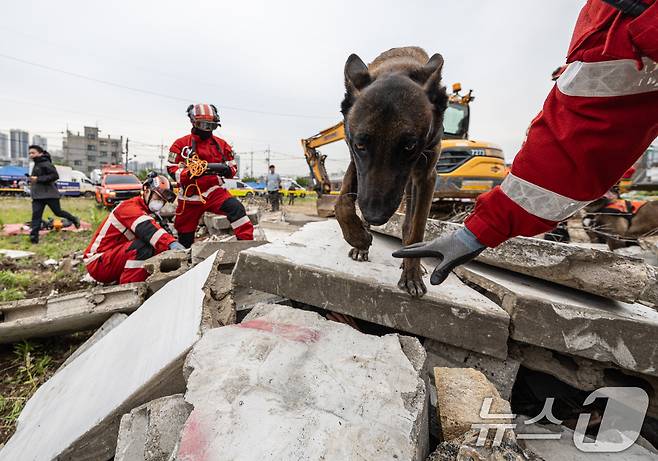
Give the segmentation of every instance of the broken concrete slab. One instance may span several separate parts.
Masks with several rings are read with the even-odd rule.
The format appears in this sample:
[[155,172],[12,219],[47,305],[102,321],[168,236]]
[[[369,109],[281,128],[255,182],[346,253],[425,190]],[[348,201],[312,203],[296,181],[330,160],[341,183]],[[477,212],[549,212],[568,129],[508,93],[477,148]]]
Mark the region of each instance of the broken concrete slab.
[[[486,250],[478,256],[477,261],[556,283],[601,296],[625,302],[634,302],[641,301],[651,305],[658,305],[658,286],[655,269],[641,260],[605,251],[533,238],[517,237],[511,239],[495,248]],[[459,224],[429,219],[426,227],[425,240],[430,240],[460,228]],[[395,214],[386,225],[371,228],[373,231],[400,238],[402,234],[403,215]]]
[[426,461],[545,461],[528,448],[522,447],[511,430],[506,431],[502,439],[500,444],[494,444],[493,438],[487,439],[483,445],[478,444],[479,430],[472,430],[453,440],[440,443],[436,450]]
[[317,222],[326,221],[326,217],[315,216],[307,215],[302,213],[298,213],[284,212],[284,221],[290,224],[298,226],[302,226],[308,223],[313,222]]
[[133,283],[119,286],[95,287],[88,290],[47,297],[41,297],[8,302],[0,303],[0,343],[9,343],[29,338],[50,336],[92,329],[101,325],[111,316],[116,313],[129,313],[135,311],[142,303],[146,296],[146,287],[144,283]]
[[464,280],[481,288],[497,299],[500,305],[511,315],[511,338],[517,341],[603,362],[611,362],[622,368],[646,374],[658,375],[658,346],[655,341],[658,330],[658,312],[641,304],[628,304],[592,295],[537,279],[477,263],[471,263],[456,269],[456,273]]
[[15,260],[20,259],[31,257],[36,253],[33,252],[20,250],[4,249],[0,249],[0,257],[4,257]]
[[194,243],[191,248],[191,259],[192,265],[196,265],[214,253],[221,250],[218,263],[221,269],[235,265],[238,256],[240,252],[246,249],[263,245],[266,241],[248,240],[236,240],[227,242],[215,241],[206,241]]
[[[574,443],[574,431],[564,426],[532,424],[524,425],[524,421],[531,419],[525,416],[520,416],[516,420],[519,443],[539,456],[546,461],[655,461],[658,457],[655,451],[643,447],[636,443],[621,452],[585,452],[578,449]],[[597,439],[603,436],[619,444],[624,436],[616,431],[597,435]],[[584,442],[589,443],[594,441],[587,436]],[[559,436],[559,438],[547,439],[551,435]],[[544,436],[543,440],[538,437]],[[520,435],[523,431],[524,436]]]
[[207,331],[185,360],[188,383],[185,399],[195,407],[184,427],[176,460],[202,459],[209,461],[232,459],[265,461],[270,460],[319,459],[340,461],[362,459],[425,460],[427,455],[426,408],[425,386],[419,371],[404,353],[398,335],[372,336],[363,334],[344,324],[328,321],[315,313],[282,306],[273,306],[262,316],[241,324]]
[[116,450],[114,461],[168,461],[176,448],[180,437],[180,433],[192,409],[191,405],[186,402],[182,393],[153,400],[132,410],[121,418]]
[[190,250],[169,250],[156,255],[146,260],[144,264],[144,269],[150,274],[146,281],[149,294],[153,294],[164,286],[165,284],[186,272],[192,267],[190,263]]
[[128,315],[121,313],[114,314],[97,329],[92,336],[81,345],[66,359],[58,369],[57,372],[60,371],[93,345],[113,329],[123,322],[128,316]]
[[[435,367],[434,372],[437,397],[437,408],[443,440],[452,440],[458,438],[472,429],[474,424],[511,424],[513,418],[509,402],[501,398],[494,385],[480,372],[471,368],[453,368]],[[480,416],[482,412],[487,415],[498,415],[501,417],[484,419]],[[488,411],[483,411],[486,406],[486,399],[490,400]]]
[[[399,261],[390,255],[397,244],[386,237],[375,236],[368,262],[357,262],[348,257],[349,245],[343,240],[337,221],[327,221],[308,224],[287,239],[243,251],[233,272],[234,284],[276,294],[298,301],[418,335],[435,339],[463,348],[502,358],[507,357],[508,315],[498,305],[465,285],[452,274],[440,287],[428,285],[428,293],[418,300],[396,287],[400,276]],[[431,261],[425,264],[430,267]]]
[[433,371],[435,367],[459,368],[472,368],[483,373],[486,377],[496,388],[503,399],[509,400],[516,378],[520,364],[519,360],[510,356],[503,360],[453,346],[430,339],[426,339],[423,344],[427,354],[427,367],[432,376],[433,383]]
[[132,315],[40,387],[26,404],[18,420],[17,431],[0,453],[0,461],[29,460],[106,460],[114,456],[120,417],[135,407],[156,398],[183,392],[185,388],[182,372],[182,364],[187,353],[200,336],[204,318],[203,305],[205,294],[202,288],[213,269],[213,259],[208,259],[170,283],[150,298]]

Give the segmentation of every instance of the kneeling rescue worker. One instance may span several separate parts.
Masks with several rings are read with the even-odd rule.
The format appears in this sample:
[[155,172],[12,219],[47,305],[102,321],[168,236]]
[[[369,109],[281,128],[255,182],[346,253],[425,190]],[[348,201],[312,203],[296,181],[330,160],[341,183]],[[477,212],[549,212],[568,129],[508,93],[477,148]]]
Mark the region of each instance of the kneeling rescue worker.
[[171,147],[168,159],[168,172],[180,185],[176,215],[174,226],[178,233],[178,240],[186,249],[192,245],[199,220],[204,212],[226,215],[238,240],[253,240],[253,226],[241,202],[222,187],[223,182],[222,177],[231,178],[238,172],[231,147],[222,139],[213,135],[213,131],[221,124],[215,105],[197,104],[188,106],[187,113],[192,125],[191,133],[176,140]]
[[168,178],[151,174],[144,183],[141,195],[119,203],[98,228],[84,254],[84,262],[91,277],[102,283],[126,283],[144,281],[148,275],[143,266],[146,259],[169,249],[185,249],[173,236],[163,229],[151,214],[159,212],[166,202],[174,202],[175,196]]
[[440,237],[430,242],[415,244],[393,253],[394,257],[437,257],[442,260],[431,275],[431,284],[442,283],[453,268],[474,258],[487,247],[494,247],[515,236],[533,236],[549,230],[609,190],[643,153],[658,135],[658,0],[588,0],[578,17],[567,58],[567,63],[544,103],[543,109],[531,123],[527,137],[513,163],[510,173],[500,186],[479,197],[474,211],[465,221],[465,227],[450,235]]

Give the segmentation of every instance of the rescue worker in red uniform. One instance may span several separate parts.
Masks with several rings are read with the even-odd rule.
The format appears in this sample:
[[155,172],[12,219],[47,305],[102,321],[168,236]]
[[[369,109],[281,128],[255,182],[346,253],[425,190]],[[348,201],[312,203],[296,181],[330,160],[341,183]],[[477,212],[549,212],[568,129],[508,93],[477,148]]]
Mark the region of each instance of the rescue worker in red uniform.
[[[222,139],[213,135],[213,131],[221,124],[215,105],[197,104],[188,106],[187,113],[193,126],[190,134],[176,140],[170,148],[168,172],[180,185],[176,215],[174,225],[178,233],[178,240],[186,249],[192,245],[199,220],[204,212],[226,215],[238,240],[253,240],[253,226],[241,202],[222,187],[223,183],[222,177],[231,178],[238,172],[231,147]],[[201,160],[215,166],[213,172],[209,169],[200,176],[196,176],[188,161],[196,156]]]
[[431,276],[431,284],[442,283],[453,268],[476,257],[485,247],[494,247],[515,236],[533,236],[551,229],[589,203],[605,194],[645,151],[658,134],[658,0],[588,0],[578,18],[568,53],[566,66],[546,99],[542,110],[532,122],[525,141],[514,161],[510,173],[500,186],[479,197],[474,211],[465,221],[465,227],[454,233],[429,242],[412,245],[394,253],[395,257],[437,257],[442,260]]
[[143,267],[146,259],[169,249],[185,249],[182,245],[155,220],[151,214],[159,212],[166,202],[174,202],[175,195],[167,178],[153,174],[144,182],[142,194],[138,196],[120,203],[112,211],[95,232],[89,245],[84,253],[84,262],[89,275],[99,282],[107,284],[117,282],[121,284],[144,281],[149,275]]

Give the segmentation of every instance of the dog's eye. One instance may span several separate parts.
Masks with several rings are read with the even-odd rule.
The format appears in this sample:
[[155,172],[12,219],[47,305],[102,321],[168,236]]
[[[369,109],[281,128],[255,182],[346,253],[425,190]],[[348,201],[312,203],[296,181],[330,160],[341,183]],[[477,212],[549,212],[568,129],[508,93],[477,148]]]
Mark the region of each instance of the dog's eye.
[[366,147],[364,143],[358,143],[358,142],[354,144],[354,148],[359,151],[363,151],[367,148]]
[[404,149],[407,151],[412,151],[416,147],[417,143],[416,141],[409,141],[404,145]]

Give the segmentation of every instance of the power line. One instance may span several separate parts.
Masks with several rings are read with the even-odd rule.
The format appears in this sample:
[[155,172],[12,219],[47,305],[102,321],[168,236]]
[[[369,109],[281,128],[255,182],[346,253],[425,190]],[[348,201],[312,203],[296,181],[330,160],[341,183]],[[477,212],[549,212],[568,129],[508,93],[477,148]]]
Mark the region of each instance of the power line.
[[[59,73],[73,77],[86,80],[105,85],[161,98],[189,103],[194,98],[186,98],[165,94],[144,89],[121,84],[106,80],[96,78],[70,71],[64,70],[12,56],[0,53],[0,58],[39,68],[53,72]],[[330,119],[334,119],[336,117],[325,116],[275,112],[250,109],[223,105],[221,109],[266,115],[297,118]]]

